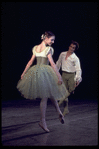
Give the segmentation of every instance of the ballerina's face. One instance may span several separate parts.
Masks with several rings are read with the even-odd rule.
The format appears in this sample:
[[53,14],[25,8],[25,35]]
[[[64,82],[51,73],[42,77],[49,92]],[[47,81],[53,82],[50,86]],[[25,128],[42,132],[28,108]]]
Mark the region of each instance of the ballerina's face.
[[49,38],[46,37],[46,43],[50,46],[54,43],[55,37],[56,36],[52,36]]

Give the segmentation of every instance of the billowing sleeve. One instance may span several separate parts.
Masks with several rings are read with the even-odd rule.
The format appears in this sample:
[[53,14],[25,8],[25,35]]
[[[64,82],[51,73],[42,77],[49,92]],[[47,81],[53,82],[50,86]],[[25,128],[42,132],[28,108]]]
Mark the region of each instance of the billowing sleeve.
[[35,49],[36,47],[35,45],[32,49],[33,56],[34,55],[36,55]]
[[46,50],[45,55],[46,53],[46,57],[51,51],[52,56],[54,53],[54,49],[52,47],[48,47]]
[[81,82],[82,80],[82,72],[80,64],[80,61],[78,57],[76,60],[76,61],[75,65],[76,63],[75,67],[76,71],[76,75],[74,79],[76,81]]
[[56,65],[58,69],[59,71],[62,65],[62,53],[61,53],[58,60],[57,59]]

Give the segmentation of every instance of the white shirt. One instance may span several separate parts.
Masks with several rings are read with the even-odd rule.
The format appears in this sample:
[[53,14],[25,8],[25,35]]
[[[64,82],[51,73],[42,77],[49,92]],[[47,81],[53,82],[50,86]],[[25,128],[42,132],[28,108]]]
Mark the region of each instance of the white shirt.
[[67,59],[68,60],[65,59],[66,57],[67,52],[62,52],[59,57],[58,62],[57,60],[56,65],[59,71],[60,67],[62,68],[62,71],[71,72],[76,72],[76,74],[74,80],[80,82],[82,81],[82,76],[81,78],[82,72],[80,64],[80,61],[78,57],[77,57],[75,53],[71,54]]

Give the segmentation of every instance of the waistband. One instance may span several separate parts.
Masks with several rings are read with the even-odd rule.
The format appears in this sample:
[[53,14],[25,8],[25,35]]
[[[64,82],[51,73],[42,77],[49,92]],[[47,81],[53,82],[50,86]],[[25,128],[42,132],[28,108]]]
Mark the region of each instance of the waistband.
[[73,74],[77,73],[76,72],[72,72],[62,71],[62,73]]

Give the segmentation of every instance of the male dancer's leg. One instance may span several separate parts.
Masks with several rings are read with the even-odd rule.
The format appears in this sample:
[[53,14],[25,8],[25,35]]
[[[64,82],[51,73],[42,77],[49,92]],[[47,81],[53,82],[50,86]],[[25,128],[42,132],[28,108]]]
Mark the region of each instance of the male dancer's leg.
[[68,74],[64,72],[62,74],[62,78],[64,83],[67,90],[67,97],[66,95],[65,99],[59,101],[59,107],[64,101],[64,106],[65,108],[63,114],[63,115],[69,113],[68,106],[68,97],[70,94],[68,90],[69,90],[68,79]]
[[[68,94],[69,92],[68,97],[69,97],[72,92],[74,91],[75,87],[75,80],[74,82],[75,73],[71,74],[68,74]],[[68,99],[69,98],[65,98],[64,102],[65,106],[64,104],[64,109],[63,114],[64,116],[69,113],[68,106]]]

